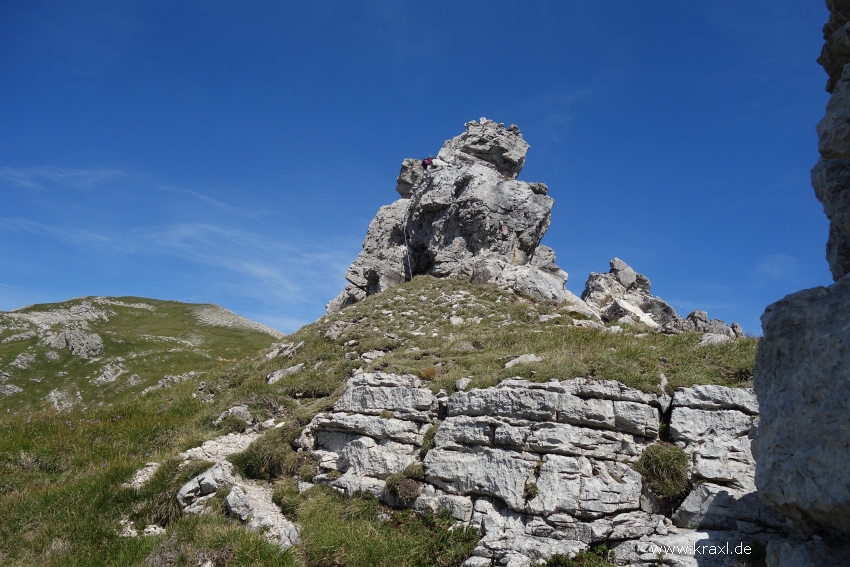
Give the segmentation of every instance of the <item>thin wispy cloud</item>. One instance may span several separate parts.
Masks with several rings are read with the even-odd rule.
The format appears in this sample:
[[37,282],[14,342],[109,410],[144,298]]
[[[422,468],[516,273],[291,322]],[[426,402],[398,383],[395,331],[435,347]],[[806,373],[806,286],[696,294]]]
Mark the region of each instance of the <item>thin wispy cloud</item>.
[[40,189],[52,184],[68,187],[87,189],[106,181],[129,176],[128,172],[117,169],[73,169],[48,166],[27,168],[16,168],[6,167],[0,168],[0,183],[3,183],[27,189]]
[[269,216],[273,214],[266,210],[244,208],[221,201],[199,192],[179,187],[165,186],[156,189],[160,191],[177,193],[190,196],[205,204],[222,211],[228,214],[241,216],[246,218],[255,219],[265,216]]
[[333,243],[329,241],[317,243],[307,235],[291,237],[285,240],[269,238],[257,233],[236,228],[215,226],[203,223],[184,223],[138,231],[134,236],[135,241],[143,244],[150,254],[171,254],[202,265],[225,270],[238,277],[231,281],[246,282],[241,292],[254,297],[266,297],[270,295],[288,302],[307,302],[315,300],[316,291],[325,291],[342,286],[341,277],[353,257],[354,243]]
[[[199,285],[211,285],[235,297],[249,298],[268,306],[270,312],[284,312],[299,311],[316,301],[317,296],[332,297],[344,286],[343,274],[356,254],[358,243],[334,240],[315,241],[310,235],[290,234],[288,238],[270,238],[259,233],[236,227],[221,226],[200,222],[138,227],[124,232],[99,232],[75,226],[50,225],[29,219],[0,217],[0,232],[5,231],[35,235],[55,241],[58,246],[70,246],[72,250],[113,254],[137,264],[141,258],[178,258],[186,265],[189,278],[196,277]],[[218,275],[214,282],[209,281],[204,271],[190,266],[214,269]],[[284,328],[292,329],[292,322],[300,319],[284,317],[289,323]]]
[[755,267],[754,274],[757,281],[762,282],[793,279],[799,273],[801,263],[797,258],[784,254],[778,253],[764,257]]
[[49,238],[66,243],[84,244],[88,245],[95,244],[101,246],[115,246],[117,240],[113,238],[88,229],[48,224],[23,218],[6,218],[0,217],[0,230],[21,233],[25,233]]

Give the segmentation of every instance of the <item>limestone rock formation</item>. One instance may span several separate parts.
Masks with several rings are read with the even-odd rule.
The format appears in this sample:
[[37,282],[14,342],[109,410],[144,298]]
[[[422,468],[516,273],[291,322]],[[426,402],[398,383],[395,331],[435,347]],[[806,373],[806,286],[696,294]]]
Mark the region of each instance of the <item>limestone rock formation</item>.
[[58,333],[50,333],[45,337],[44,342],[49,346],[60,349],[67,348],[73,355],[85,358],[94,358],[103,353],[103,342],[100,336],[95,333],[90,333],[80,329],[74,329],[72,330],[65,330]]
[[764,335],[757,353],[755,383],[762,411],[756,448],[758,466],[756,481],[764,497],[779,510],[797,522],[850,537],[850,476],[847,472],[850,461],[850,422],[847,418],[850,395],[850,349],[850,278],[844,277],[833,285],[797,292],[768,307],[762,317]]
[[850,3],[846,0],[826,0],[831,15],[824,29],[825,46],[819,60],[829,76],[826,90],[832,93],[823,119],[817,126],[820,158],[812,171],[812,184],[830,222],[826,256],[835,284],[797,292],[767,307],[761,319],[764,335],[757,353],[754,382],[762,414],[753,448],[757,463],[755,482],[764,501],[786,516],[795,531],[794,538],[769,546],[767,560],[770,567],[794,567],[849,564],[846,548],[838,549],[850,539],[850,481],[846,472],[850,466],[850,424],[847,419],[850,390],[850,351],[850,161],[850,22]]
[[[758,542],[763,545],[778,538],[777,527],[783,520],[759,503],[753,480],[754,463],[750,449],[751,434],[758,417],[758,405],[752,390],[709,386],[677,389],[668,425],[674,440],[689,456],[693,489],[675,513],[662,509],[634,466],[647,446],[657,441],[662,422],[661,399],[616,382],[580,378],[542,383],[510,378],[492,388],[433,394],[417,377],[367,372],[349,379],[344,393],[331,412],[317,415],[296,443],[319,463],[319,473],[312,482],[328,485],[348,495],[367,490],[391,506],[409,506],[418,511],[445,509],[456,519],[480,530],[482,537],[464,567],[491,565],[533,565],[557,554],[572,555],[602,541],[617,552],[617,564],[657,565],[659,546],[681,546],[667,553],[665,565],[733,565],[734,555],[707,561],[688,551],[693,543]],[[386,485],[388,477],[413,465],[421,466],[425,474],[410,482],[413,498],[403,499]]]
[[827,246],[827,258],[835,281],[850,272],[850,120],[850,70],[845,69],[850,59],[850,5],[844,0],[827,1],[830,8],[830,19],[824,27],[825,46],[818,61],[823,65],[829,76],[827,91],[832,93],[823,119],[817,124],[820,158],[812,171],[812,184],[830,222],[830,228]]
[[346,273],[346,289],[327,305],[328,312],[335,312],[370,295],[397,285],[418,274],[455,278],[478,283],[493,283],[552,301],[579,301],[563,288],[568,276],[556,265],[554,252],[540,242],[549,225],[553,199],[547,195],[548,189],[544,183],[527,183],[516,179],[524,164],[528,147],[517,126],[505,126],[483,118],[467,123],[464,133],[446,142],[427,170],[417,159],[404,159],[397,182],[397,190],[402,198],[380,209],[368,228],[362,251]]
[[[621,259],[615,258],[610,261],[610,271],[606,273],[591,272],[587,280],[581,299],[598,317],[607,322],[615,322],[627,317],[626,321],[638,322],[666,333],[698,332],[709,333],[731,338],[744,336],[743,330],[737,322],[730,326],[720,319],[708,319],[707,312],[696,310],[682,320],[675,309],[660,298],[650,293],[651,282],[645,275],[638,273]],[[722,341],[715,340],[712,344],[716,344]]]

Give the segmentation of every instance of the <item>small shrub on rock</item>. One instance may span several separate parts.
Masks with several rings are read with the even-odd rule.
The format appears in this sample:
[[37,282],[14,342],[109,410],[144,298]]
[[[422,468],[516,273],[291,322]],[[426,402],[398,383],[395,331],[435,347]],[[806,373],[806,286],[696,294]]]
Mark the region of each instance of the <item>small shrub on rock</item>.
[[401,481],[405,478],[403,473],[397,472],[398,473],[393,473],[386,478],[385,484],[386,488],[393,494],[397,494],[398,486]]
[[526,501],[533,500],[538,494],[538,487],[536,482],[530,482],[525,485],[524,490],[524,497]]
[[304,464],[299,467],[298,471],[298,475],[301,480],[305,482],[311,482],[317,473],[317,469],[315,465],[309,464]]
[[268,480],[283,475],[292,476],[299,472],[302,466],[313,464],[307,454],[296,454],[291,443],[298,437],[299,430],[294,427],[282,427],[268,430],[265,434],[254,441],[243,451],[229,456],[228,460],[235,465],[242,475],[249,478]]
[[420,459],[424,459],[428,452],[435,447],[435,437],[439,427],[438,423],[430,427],[426,432],[423,437],[423,442],[420,451]]
[[651,486],[653,490],[658,496],[669,499],[676,498],[684,494],[688,488],[688,458],[684,450],[674,445],[664,442],[651,445],[645,449],[635,468]]
[[388,491],[398,498],[405,504],[409,504],[417,498],[422,484],[411,478],[406,477],[404,473],[393,473],[386,479],[386,487]]
[[424,481],[425,479],[424,466],[420,463],[413,463],[405,468],[403,472],[404,476],[411,479],[419,481]]
[[412,503],[418,496],[420,491],[421,485],[419,482],[409,478],[404,478],[397,484],[396,495],[403,503],[408,504]]

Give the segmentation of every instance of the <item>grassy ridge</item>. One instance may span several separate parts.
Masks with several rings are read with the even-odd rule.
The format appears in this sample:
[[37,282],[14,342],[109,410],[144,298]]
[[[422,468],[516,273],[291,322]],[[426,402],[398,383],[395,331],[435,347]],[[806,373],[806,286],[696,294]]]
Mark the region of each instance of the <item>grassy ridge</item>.
[[[88,303],[107,314],[108,320],[98,319],[87,321],[88,329],[101,337],[104,345],[103,354],[93,361],[72,355],[67,349],[54,349],[44,345],[39,337],[5,343],[1,341],[27,330],[36,330],[36,326],[10,314],[0,314],[0,371],[9,375],[5,382],[19,387],[24,391],[0,399],[0,411],[45,403],[44,397],[54,389],[67,395],[68,400],[75,401],[79,391],[82,404],[90,406],[105,403],[113,403],[127,396],[135,395],[168,375],[180,375],[187,372],[207,372],[219,359],[234,360],[253,355],[276,339],[268,334],[254,330],[206,325],[199,322],[194,312],[200,305],[129,297],[105,298],[112,303],[98,304],[90,298],[80,298],[61,303],[37,305],[18,310],[15,314],[28,314],[70,309]],[[117,379],[111,382],[97,381],[106,365],[123,370]],[[21,353],[32,353],[36,359],[23,370],[11,364]],[[50,330],[60,331],[69,325],[55,324]],[[128,306],[139,304],[148,305],[150,309]],[[47,358],[48,351],[57,359]]]
[[[456,281],[419,277],[403,286],[369,297],[343,311],[300,329],[290,340],[306,342],[293,362],[304,362],[306,371],[284,378],[279,384],[290,396],[327,396],[339,390],[340,378],[364,363],[346,358],[377,349],[385,354],[364,367],[367,369],[429,376],[432,388],[453,391],[456,379],[471,376],[471,387],[488,387],[515,375],[535,381],[560,380],[582,376],[616,380],[645,391],[657,393],[661,372],[668,378],[667,391],[696,384],[718,384],[732,387],[750,385],[758,340],[744,339],[705,348],[696,347],[702,334],[660,335],[638,326],[625,326],[621,335],[573,326],[569,308],[527,298],[490,286],[476,286]],[[526,352],[543,357],[543,362],[503,368],[507,361]],[[337,339],[327,339],[322,332],[346,323],[351,324]],[[462,324],[452,325],[451,316],[463,318]],[[561,315],[541,323],[542,315]],[[345,346],[354,339],[357,345]]]
[[[438,516],[421,518],[404,511],[392,511],[369,499],[344,500],[321,488],[298,495],[288,476],[310,465],[285,446],[316,413],[331,408],[354,368],[418,374],[434,389],[454,390],[454,380],[472,375],[472,387],[485,387],[517,374],[535,381],[588,375],[619,380],[647,391],[656,391],[661,371],[669,379],[668,390],[697,383],[747,385],[751,376],[757,340],[747,339],[708,348],[697,348],[698,335],[661,336],[636,327],[618,335],[568,325],[570,315],[561,307],[531,300],[497,288],[418,277],[404,286],[369,298],[337,315],[324,317],[286,339],[304,343],[292,358],[262,358],[269,336],[259,337],[253,351],[225,331],[219,340],[221,355],[210,346],[205,375],[141,396],[118,395],[101,407],[78,408],[59,413],[47,407],[19,407],[0,413],[0,547],[0,563],[11,565],[196,565],[208,560],[217,565],[303,565],[311,567],[389,565],[424,567],[459,564],[474,544],[475,536],[463,530],[449,530],[452,521]],[[218,428],[211,424],[221,411],[237,403],[246,403],[258,419],[273,416],[288,423],[284,431],[272,429],[267,447],[281,442],[279,469],[262,460],[246,461],[244,468],[280,486],[275,499],[301,526],[304,546],[286,553],[218,513],[188,518],[174,512],[172,496],[193,471],[179,471],[173,463],[165,465],[147,488],[137,492],[120,486],[148,461],[168,462],[177,453],[226,432],[227,423]],[[167,316],[145,322],[162,327],[129,326],[114,333],[166,334],[190,307],[157,304],[157,310],[173,309]],[[127,517],[142,529],[149,521],[168,528],[163,536],[124,538],[118,536],[120,518]],[[266,382],[268,372],[303,363],[303,370],[271,385]],[[506,360],[528,352],[544,357],[542,362],[503,368]],[[196,390],[201,379],[216,396],[206,403]],[[378,349],[385,353],[367,364],[358,355]],[[334,324],[347,329],[334,339],[325,335]],[[174,361],[147,361],[160,373]],[[541,324],[539,315],[562,315]],[[453,326],[452,314],[465,322]]]

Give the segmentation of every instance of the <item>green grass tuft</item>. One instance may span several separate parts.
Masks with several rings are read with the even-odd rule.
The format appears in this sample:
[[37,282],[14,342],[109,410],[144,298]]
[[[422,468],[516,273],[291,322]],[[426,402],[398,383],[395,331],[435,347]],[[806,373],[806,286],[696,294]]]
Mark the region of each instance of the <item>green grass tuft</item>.
[[383,506],[375,499],[353,498],[347,501],[332,489],[317,486],[302,494],[302,503],[298,509],[298,521],[303,525],[304,553],[307,567],[343,566],[350,567],[456,567],[469,557],[479,537],[474,529],[461,527],[445,513],[420,516],[408,510],[394,510]]
[[604,544],[592,547],[589,551],[579,553],[573,558],[561,555],[556,555],[546,562],[546,567],[616,567],[614,560],[614,553],[608,550]]
[[[297,438],[301,428],[285,426],[271,429],[251,443],[244,451],[229,456],[228,460],[237,468],[242,475],[248,478],[268,480],[284,475],[291,476],[301,472],[302,467],[309,466],[310,457],[306,454],[297,454],[291,443]],[[309,474],[304,467],[304,476]],[[315,467],[311,477],[315,475]]]
[[685,493],[688,488],[688,456],[681,448],[671,444],[660,442],[647,447],[636,464],[635,468],[651,486],[653,490],[658,496],[669,499],[677,498]]

